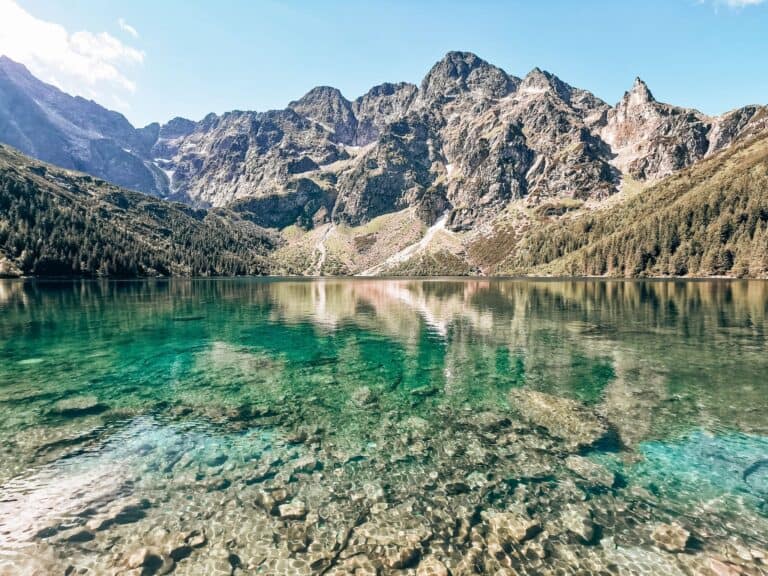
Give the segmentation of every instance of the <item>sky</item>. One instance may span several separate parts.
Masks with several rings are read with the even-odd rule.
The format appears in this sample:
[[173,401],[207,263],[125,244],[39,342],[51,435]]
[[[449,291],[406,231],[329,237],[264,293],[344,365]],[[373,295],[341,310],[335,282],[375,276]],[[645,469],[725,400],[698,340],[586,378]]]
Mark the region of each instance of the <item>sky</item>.
[[281,109],[316,85],[333,85],[351,100],[384,81],[420,82],[431,66],[450,50],[468,50],[514,75],[523,76],[535,66],[550,71],[572,85],[589,90],[610,103],[616,103],[638,75],[645,80],[657,99],[715,114],[751,103],[768,104],[768,0],[609,0],[467,1],[395,0],[371,2],[347,0],[282,1],[272,0],[0,0],[0,53],[25,64],[34,74],[72,94],[79,94],[125,114],[136,127],[180,115],[197,121],[212,111]]

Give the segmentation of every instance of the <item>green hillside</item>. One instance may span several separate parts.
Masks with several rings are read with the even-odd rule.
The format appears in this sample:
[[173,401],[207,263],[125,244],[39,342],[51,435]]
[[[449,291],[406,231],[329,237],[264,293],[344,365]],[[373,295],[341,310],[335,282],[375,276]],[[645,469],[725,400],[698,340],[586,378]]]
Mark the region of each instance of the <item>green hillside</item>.
[[711,157],[631,197],[623,203],[550,221],[542,225],[533,224],[509,248],[509,254],[498,267],[497,274],[540,274],[570,276],[587,275],[625,277],[664,276],[717,276],[768,277],[768,136],[762,135]]
[[254,274],[267,274],[269,270],[267,255],[277,242],[277,237],[229,212],[199,210],[122,189],[87,175],[62,170],[30,159],[7,146],[0,146],[0,275],[72,276],[208,276]]

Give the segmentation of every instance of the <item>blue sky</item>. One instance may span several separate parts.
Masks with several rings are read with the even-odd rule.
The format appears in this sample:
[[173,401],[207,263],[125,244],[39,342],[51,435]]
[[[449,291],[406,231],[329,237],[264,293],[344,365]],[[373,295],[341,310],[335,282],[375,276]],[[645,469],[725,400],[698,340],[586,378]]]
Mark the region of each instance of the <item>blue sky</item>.
[[616,102],[639,74],[659,99],[717,114],[748,103],[768,103],[768,0],[628,0],[477,1],[473,2],[397,0],[384,2],[322,1],[133,0],[124,2],[101,0],[0,0],[0,52],[26,63],[38,76],[125,113],[135,125],[167,120],[176,115],[197,119],[212,111],[280,108],[318,84],[336,85],[350,100],[381,81],[420,81],[433,63],[450,50],[470,50],[519,77],[538,65],[576,86],[588,89],[611,104]]

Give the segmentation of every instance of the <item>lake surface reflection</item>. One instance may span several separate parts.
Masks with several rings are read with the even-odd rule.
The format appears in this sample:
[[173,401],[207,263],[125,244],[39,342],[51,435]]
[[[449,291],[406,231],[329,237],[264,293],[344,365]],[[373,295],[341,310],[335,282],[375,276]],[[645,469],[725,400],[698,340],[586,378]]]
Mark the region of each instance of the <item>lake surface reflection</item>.
[[270,574],[432,574],[592,572],[649,573],[766,573],[768,562],[768,283],[756,281],[656,282],[482,280],[280,280],[234,279],[118,282],[0,282],[0,573],[87,573]]

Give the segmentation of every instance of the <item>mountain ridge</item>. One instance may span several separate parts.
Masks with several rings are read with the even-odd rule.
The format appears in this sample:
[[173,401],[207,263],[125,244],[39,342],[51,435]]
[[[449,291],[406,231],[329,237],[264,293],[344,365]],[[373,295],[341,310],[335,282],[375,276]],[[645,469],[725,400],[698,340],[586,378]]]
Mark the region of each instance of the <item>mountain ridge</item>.
[[[572,86],[550,72],[535,68],[520,78],[469,52],[453,51],[432,66],[419,84],[383,82],[351,101],[333,86],[317,86],[282,109],[263,111],[235,110],[194,121],[180,117],[136,129],[121,115],[36,80],[23,66],[0,58],[0,139],[35,157],[168,200],[182,202],[197,208],[221,208],[256,226],[272,229],[288,243],[277,249],[279,270],[294,273],[358,273],[377,268],[401,252],[424,262],[424,245],[414,252],[402,242],[430,233],[429,242],[442,245],[443,255],[429,269],[452,267],[462,273],[494,272],[499,264],[471,263],[471,254],[484,252],[482,237],[511,238],[509,227],[539,226],[542,218],[565,222],[571,217],[627,201],[629,191],[653,185],[768,130],[768,107],[751,104],[716,117],[658,101],[639,76],[615,106],[586,90]],[[373,232],[383,219],[402,228],[400,239]],[[399,269],[414,269],[398,260]]]

